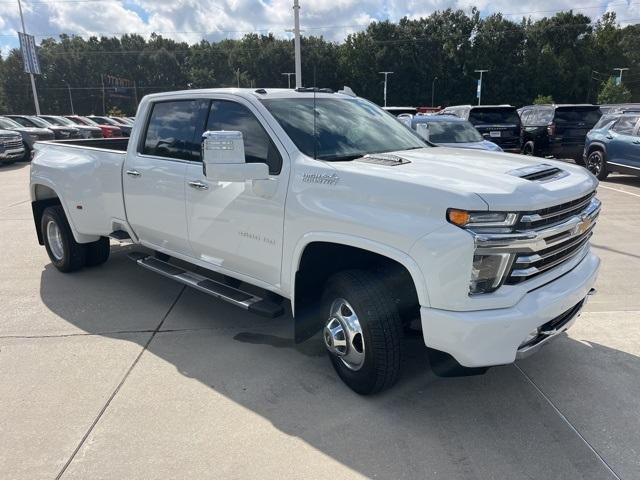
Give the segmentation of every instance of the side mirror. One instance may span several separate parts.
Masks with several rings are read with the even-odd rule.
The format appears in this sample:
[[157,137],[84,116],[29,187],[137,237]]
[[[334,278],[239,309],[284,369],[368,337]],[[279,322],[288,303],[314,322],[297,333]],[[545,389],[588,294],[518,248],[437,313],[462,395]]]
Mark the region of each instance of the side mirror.
[[213,181],[243,182],[247,180],[261,180],[269,178],[268,166],[264,163],[245,163],[244,145],[242,133],[238,131],[208,131],[203,134],[202,150],[203,170],[206,178]]

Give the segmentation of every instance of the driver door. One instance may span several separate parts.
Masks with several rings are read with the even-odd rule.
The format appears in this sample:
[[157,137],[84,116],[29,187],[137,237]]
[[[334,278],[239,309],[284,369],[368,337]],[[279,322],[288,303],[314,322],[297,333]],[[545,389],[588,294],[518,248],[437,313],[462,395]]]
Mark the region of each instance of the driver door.
[[211,270],[234,272],[279,287],[284,221],[284,211],[289,171],[286,153],[260,115],[251,104],[238,100],[218,98],[212,101],[205,130],[240,131],[243,135],[246,162],[260,162],[269,165],[270,180],[234,182],[208,180],[204,175],[202,163],[189,163],[186,173],[186,204],[189,239],[193,256],[210,265]]

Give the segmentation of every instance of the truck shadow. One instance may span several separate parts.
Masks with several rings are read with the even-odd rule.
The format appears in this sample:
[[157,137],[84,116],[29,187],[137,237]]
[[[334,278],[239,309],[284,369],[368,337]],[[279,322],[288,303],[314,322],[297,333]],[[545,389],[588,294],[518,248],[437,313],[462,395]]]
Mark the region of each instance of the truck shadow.
[[[344,386],[334,373],[318,338],[296,346],[292,341],[291,316],[270,320],[259,318],[188,288],[182,292],[170,281],[143,270],[126,258],[127,248],[114,247],[111,261],[101,267],[64,276],[47,264],[41,275],[40,296],[45,305],[64,320],[86,332],[126,340],[123,331],[153,331],[163,315],[148,324],[142,310],[159,297],[171,302],[181,295],[148,348],[148,352],[173,366],[177,371],[263,417],[280,431],[305,441],[308,445],[365,476],[383,478],[532,478],[540,468],[540,459],[544,457],[545,478],[609,478],[593,454],[515,366],[496,367],[483,376],[441,379],[430,373],[426,350],[420,338],[408,338],[402,379],[394,389],[372,397],[360,397]],[[640,406],[640,362],[637,357],[596,344],[587,345],[566,337],[552,344],[538,356],[519,365],[542,388],[552,392],[554,402],[589,433],[604,415],[612,420],[605,440],[625,451],[627,444],[640,445],[640,419],[630,414]],[[158,378],[158,396],[173,386]],[[142,347],[149,337],[135,335]],[[629,415],[616,415],[616,408],[624,409]],[[126,302],[126,311],[112,307]],[[582,406],[573,404],[575,398],[583,399]],[[121,291],[128,292],[129,298],[119,298]],[[589,441],[598,449],[598,438]],[[175,405],[167,404],[168,416]],[[170,397],[180,398],[179,390]],[[145,375],[160,375],[150,370]]]

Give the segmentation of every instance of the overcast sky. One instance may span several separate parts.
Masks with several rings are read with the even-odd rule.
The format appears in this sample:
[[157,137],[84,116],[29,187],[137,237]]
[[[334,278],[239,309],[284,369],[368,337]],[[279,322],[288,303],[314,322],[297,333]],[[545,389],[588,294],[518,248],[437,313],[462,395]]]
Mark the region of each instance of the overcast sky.
[[[118,35],[124,33],[137,33],[145,35],[154,32],[193,44],[203,38],[218,40],[222,38],[237,38],[248,32],[273,33],[279,36],[287,36],[286,30],[293,25],[292,0],[22,0],[27,32],[36,35],[36,40],[62,33],[81,35]],[[606,11],[616,11],[621,24],[640,23],[640,0],[611,0],[607,2],[592,0],[523,0],[516,2],[509,0],[301,0],[301,23],[307,34],[322,35],[326,38],[339,41],[352,32],[363,29],[372,20],[397,20],[404,16],[415,17],[426,16],[436,10],[458,7],[468,12],[475,5],[483,16],[500,11],[515,21],[524,15],[536,18],[552,15],[559,10],[572,10],[596,18]],[[0,0],[0,51],[6,53],[9,48],[17,46],[17,32],[19,28],[18,0]]]

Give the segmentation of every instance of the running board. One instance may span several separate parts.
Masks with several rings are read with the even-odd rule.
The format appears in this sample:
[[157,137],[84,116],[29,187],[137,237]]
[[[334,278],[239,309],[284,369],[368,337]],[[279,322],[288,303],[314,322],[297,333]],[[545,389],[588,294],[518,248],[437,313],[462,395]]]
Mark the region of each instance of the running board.
[[251,293],[229,286],[161,260],[143,252],[132,252],[128,256],[142,267],[191,287],[263,317],[272,318],[278,317],[284,313],[284,308],[276,302],[264,299]]

